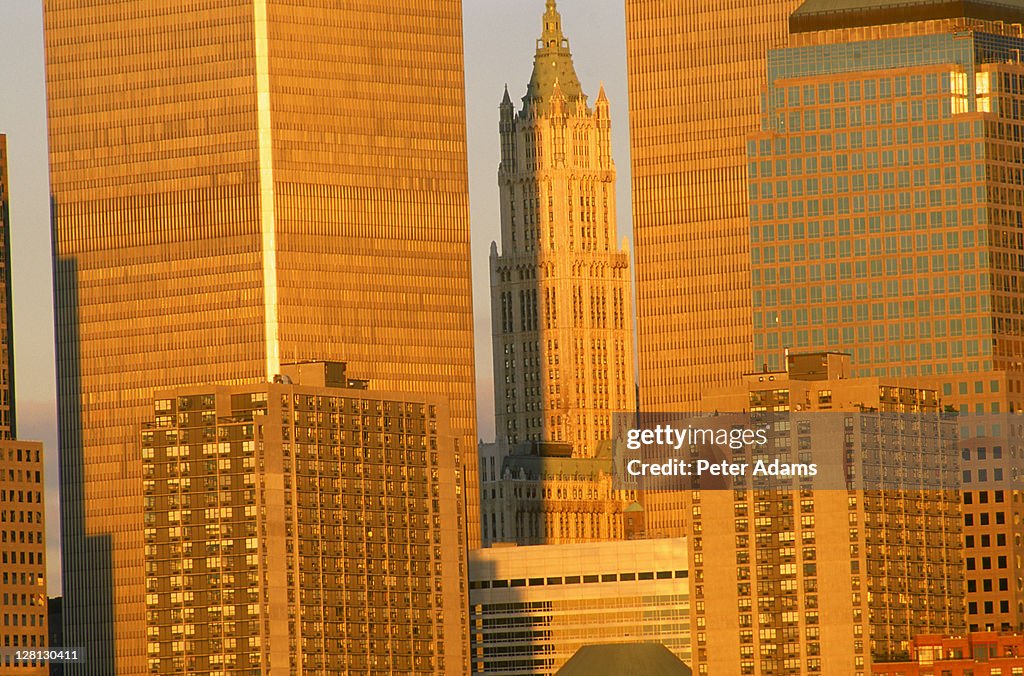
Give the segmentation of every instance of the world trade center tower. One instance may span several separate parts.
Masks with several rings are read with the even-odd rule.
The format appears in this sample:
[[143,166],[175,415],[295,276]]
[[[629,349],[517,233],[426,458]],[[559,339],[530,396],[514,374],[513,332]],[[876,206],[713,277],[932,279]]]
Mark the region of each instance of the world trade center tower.
[[785,42],[788,15],[800,4],[798,0],[690,0],[682,3],[657,0],[626,0],[626,19],[636,276],[640,405],[645,411],[696,411],[704,393],[726,387],[750,370],[753,361],[750,298],[745,137],[758,129],[760,93],[766,84],[765,61],[769,49]]
[[[44,0],[56,319],[66,645],[85,646],[88,662],[70,673],[139,674],[146,672],[145,553],[139,427],[151,414],[153,390],[202,383],[243,384],[272,380],[283,363],[319,360],[346,362],[376,389],[448,398],[464,484],[475,481],[475,407],[461,3],[456,0],[405,0],[399,4],[321,0],[212,0],[198,4],[156,0]],[[473,542],[477,539],[476,490],[467,490],[467,510],[459,518]]]

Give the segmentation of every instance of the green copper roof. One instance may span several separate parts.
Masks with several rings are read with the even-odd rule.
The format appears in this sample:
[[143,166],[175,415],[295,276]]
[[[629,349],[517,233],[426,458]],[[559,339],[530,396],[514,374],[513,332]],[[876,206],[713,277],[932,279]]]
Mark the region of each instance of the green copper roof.
[[935,19],[966,18],[994,21],[1000,20],[1011,23],[1024,21],[1024,0],[806,0],[790,17],[790,31],[794,33],[863,26],[880,25]]
[[552,97],[557,93],[561,94],[567,102],[575,102],[581,98],[585,99],[579,80],[574,67],[568,41],[562,31],[561,18],[556,6],[555,0],[547,0],[546,10],[543,19],[541,36],[537,43],[533,72],[523,100],[523,113],[533,111],[542,113],[547,111]]
[[623,643],[621,644],[608,644],[588,645],[581,647],[567,663],[557,672],[555,676],[621,676],[627,674],[633,674],[647,676],[691,676],[691,669],[663,645],[656,643]]

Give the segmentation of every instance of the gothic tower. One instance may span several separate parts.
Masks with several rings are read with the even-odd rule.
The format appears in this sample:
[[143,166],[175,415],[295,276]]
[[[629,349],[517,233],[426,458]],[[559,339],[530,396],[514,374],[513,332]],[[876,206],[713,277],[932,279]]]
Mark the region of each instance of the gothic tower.
[[634,383],[629,255],[625,244],[618,248],[615,218],[615,169],[611,156],[609,103],[602,86],[593,108],[589,107],[576,73],[554,0],[548,0],[531,79],[517,113],[506,89],[500,108],[501,160],[498,173],[501,205],[501,253],[492,242],[490,261],[497,438],[512,446],[526,442],[549,441],[571,443],[576,457],[593,455],[595,443],[611,436],[611,412],[633,410]]

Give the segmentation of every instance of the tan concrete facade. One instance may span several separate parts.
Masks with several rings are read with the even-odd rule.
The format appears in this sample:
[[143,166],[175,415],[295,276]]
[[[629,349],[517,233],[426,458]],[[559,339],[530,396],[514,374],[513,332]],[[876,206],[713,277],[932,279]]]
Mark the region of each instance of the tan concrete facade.
[[12,650],[38,650],[48,647],[48,625],[46,576],[45,511],[42,446],[39,442],[4,440],[0,442],[0,644],[5,652],[0,657],[0,672],[14,676],[43,676],[49,673],[49,666],[41,662],[15,663]]
[[[216,381],[229,384],[266,382],[284,361],[327,358],[345,362],[384,389],[449,399],[458,445],[452,448],[470,481],[475,481],[475,406],[461,3],[454,0],[350,5],[330,1],[224,0],[196,6],[143,1],[46,0],[44,15],[54,245],[58,389],[62,459],[66,640],[89,648],[88,674],[142,674],[146,668],[143,532],[131,516],[143,509],[137,464],[127,459],[157,388]],[[476,490],[467,495],[469,540],[479,539]]]
[[597,442],[611,437],[611,412],[634,410],[635,394],[633,363],[631,283],[628,251],[618,245],[615,217],[615,167],[611,156],[609,103],[602,88],[592,109],[579,83],[555,4],[549,1],[536,53],[533,74],[518,112],[506,92],[500,108],[501,162],[498,172],[501,206],[501,248],[493,243],[490,257],[496,434],[510,448],[522,442],[551,441],[572,444],[575,456],[593,456]]
[[380,674],[468,674],[464,490],[457,474],[448,408],[442,399],[365,389],[365,381],[309,379],[307,370],[284,366],[293,382],[224,386],[194,386],[156,392],[150,422],[142,428],[140,462],[144,511],[147,660],[149,673]]
[[[959,491],[896,489],[892,490],[694,491],[685,494],[691,538],[695,674],[717,674],[866,676],[873,661],[906,657],[914,635],[929,633],[957,633],[965,630],[962,526]],[[707,396],[703,404],[711,410],[750,412],[752,422],[769,425],[773,455],[796,461],[801,447],[810,448],[823,424],[846,424],[846,449],[867,459],[871,448],[883,449],[886,462],[915,467],[930,447],[954,460],[958,457],[956,422],[936,417],[941,405],[936,392],[899,379],[849,378],[848,356],[823,354],[797,357],[803,368],[817,358],[817,366],[797,376],[791,371],[749,374],[740,387]],[[898,413],[928,413],[916,426],[892,427],[885,416]],[[843,422],[835,412],[857,412]],[[955,467],[949,485],[957,485]],[[867,470],[857,465],[857,476]]]

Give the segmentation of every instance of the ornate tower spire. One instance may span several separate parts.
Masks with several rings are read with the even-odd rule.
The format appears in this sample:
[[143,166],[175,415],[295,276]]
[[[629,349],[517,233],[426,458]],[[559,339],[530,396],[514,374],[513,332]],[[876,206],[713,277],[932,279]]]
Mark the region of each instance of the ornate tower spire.
[[594,110],[595,120],[595,127],[597,134],[597,158],[599,166],[603,169],[611,169],[613,165],[611,154],[611,133],[610,104],[606,94],[603,81],[600,86]]
[[554,0],[547,0],[545,12],[543,16],[541,37],[537,41],[534,68],[526,94],[523,98],[523,113],[543,114],[549,106],[555,82],[559,82],[566,101],[572,103],[586,100],[573,64],[569,43],[562,30],[562,22]]
[[635,408],[631,298],[628,250],[618,248],[615,215],[615,168],[611,158],[609,101],[603,90],[591,109],[583,94],[554,0],[546,0],[541,36],[537,42],[533,73],[518,114],[506,97],[499,106],[501,161],[498,170],[501,210],[501,241],[490,254],[496,415],[499,438],[511,448],[526,441],[570,444],[576,456],[592,457],[601,442],[611,438],[611,413]]
[[515,112],[514,106],[509,95],[507,83],[499,109],[499,126],[501,141],[501,167],[503,171],[511,171],[515,163],[516,147]]
[[556,6],[555,0],[547,0],[545,13],[543,17],[543,27],[541,41],[544,44],[549,46],[560,45],[564,37],[561,27],[561,18]]

